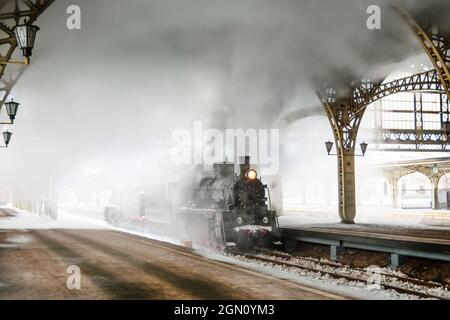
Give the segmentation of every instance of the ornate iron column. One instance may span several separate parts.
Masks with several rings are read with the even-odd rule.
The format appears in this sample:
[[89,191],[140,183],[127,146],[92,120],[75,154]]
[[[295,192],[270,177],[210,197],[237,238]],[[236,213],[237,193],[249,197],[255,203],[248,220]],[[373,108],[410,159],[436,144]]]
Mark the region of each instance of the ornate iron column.
[[400,178],[399,177],[394,175],[390,175],[388,179],[388,181],[391,187],[391,204],[392,208],[397,209],[398,207],[398,182]]
[[356,200],[355,193],[356,189],[355,180],[355,148],[358,131],[361,121],[367,105],[372,98],[374,85],[369,81],[354,81],[347,85],[341,85],[346,82],[341,82],[337,85],[325,85],[317,93],[324,107],[332,129],[336,146],[338,166],[338,187],[339,215],[342,223],[353,224],[356,214]]
[[[415,35],[418,41],[427,54],[439,76],[439,78],[444,90],[450,98],[450,30],[445,30],[440,26],[435,24],[435,20],[432,14],[429,15],[423,13],[421,17],[414,17],[404,10],[396,8],[401,17],[405,20]],[[438,10],[434,10],[433,14],[442,14]]]
[[440,179],[444,174],[441,172],[435,173],[433,171],[429,177],[431,181],[432,185],[432,209],[434,210],[438,210],[439,208],[439,183]]

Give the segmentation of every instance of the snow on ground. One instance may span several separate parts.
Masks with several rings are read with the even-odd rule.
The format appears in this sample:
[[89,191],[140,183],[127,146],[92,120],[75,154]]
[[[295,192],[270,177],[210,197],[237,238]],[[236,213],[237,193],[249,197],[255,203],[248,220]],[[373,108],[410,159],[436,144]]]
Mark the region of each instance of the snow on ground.
[[[450,210],[413,209],[403,210],[402,209],[380,208],[364,208],[358,210],[355,220],[356,224],[370,224],[396,226],[409,226],[417,228],[444,228],[450,230]],[[285,214],[279,217],[280,226],[285,226],[302,224],[323,223],[339,223],[340,221],[336,208],[332,208],[324,206],[313,206],[315,207],[293,208],[285,208]]]
[[[31,213],[15,208],[13,210],[18,214],[14,216],[0,219],[0,229],[93,229],[106,228],[108,227],[107,223],[100,220],[90,219],[81,219],[77,216],[61,213],[57,221],[46,216]],[[2,207],[1,208],[11,209],[12,208]]]
[[[132,234],[159,241],[180,245],[180,241],[171,238],[139,232],[113,226],[107,223],[95,215],[91,217],[82,216],[68,212],[67,209],[59,210],[58,218],[57,221],[46,216],[42,216],[22,210],[14,208],[13,210],[18,213],[15,216],[7,218],[0,219],[0,229],[8,230],[9,229],[29,229],[27,230],[39,229],[109,229]],[[9,207],[0,207],[0,208],[13,209]]]
[[[246,258],[226,255],[201,248],[196,247],[193,251],[209,259],[242,267],[259,273],[294,282],[302,285],[353,298],[362,299],[375,299],[379,300],[388,299],[418,299],[418,297],[399,293],[389,290],[374,288],[363,282],[354,282],[343,279],[334,279],[319,273],[308,272],[303,270],[265,263],[250,261]],[[14,209],[18,214],[13,217],[0,219],[0,229],[100,229],[109,229],[123,232],[159,241],[180,245],[180,240],[172,238],[110,226],[96,215],[92,217],[81,216],[70,213],[68,209],[60,210],[59,216],[57,221],[50,219],[50,218],[29,213],[22,210]],[[27,241],[27,239],[17,239],[17,241]]]
[[249,260],[249,259],[232,256],[228,256],[203,250],[200,253],[209,259],[231,264],[235,265],[263,274],[297,283],[301,285],[310,287],[355,299],[380,300],[415,300],[420,298],[415,296],[398,293],[392,290],[386,290],[382,288],[376,288],[364,282],[355,282],[344,279],[336,279],[319,273],[315,273],[295,268],[286,267],[268,263],[263,263]]

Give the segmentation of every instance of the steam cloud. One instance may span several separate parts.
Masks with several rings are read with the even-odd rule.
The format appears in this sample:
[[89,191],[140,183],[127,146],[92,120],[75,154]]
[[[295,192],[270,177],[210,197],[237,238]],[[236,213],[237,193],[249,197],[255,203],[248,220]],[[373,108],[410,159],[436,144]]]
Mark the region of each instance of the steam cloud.
[[[318,104],[311,86],[314,80],[322,78],[343,81],[369,75],[386,76],[395,64],[419,53],[420,49],[413,36],[391,8],[392,1],[344,0],[284,0],[280,1],[262,0],[134,0],[126,3],[120,0],[77,1],[82,10],[82,30],[70,31],[65,26],[65,8],[74,1],[57,1],[37,20],[40,28],[32,63],[12,93],[22,104],[10,149],[2,154],[1,174],[3,183],[12,187],[25,187],[38,184],[50,176],[59,177],[78,174],[79,164],[87,161],[97,164],[98,169],[132,172],[143,180],[154,179],[171,174],[164,145],[175,128],[191,128],[193,120],[201,120],[214,128],[270,128],[284,110],[305,108]],[[382,7],[382,29],[374,31],[366,28],[366,9],[371,3]],[[423,2],[404,1],[410,10],[427,14],[446,1]]]

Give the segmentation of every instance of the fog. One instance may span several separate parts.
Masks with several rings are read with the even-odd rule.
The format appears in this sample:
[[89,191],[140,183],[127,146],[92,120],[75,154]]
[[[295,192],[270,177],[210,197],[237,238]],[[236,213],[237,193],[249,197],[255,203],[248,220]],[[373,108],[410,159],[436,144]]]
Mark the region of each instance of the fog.
[[[194,121],[202,121],[206,128],[275,128],[278,119],[290,110],[320,106],[314,92],[317,81],[323,79],[348,83],[355,78],[370,77],[381,79],[393,72],[407,59],[420,56],[421,50],[414,37],[390,7],[391,2],[357,0],[335,1],[331,0],[281,1],[257,0],[233,1],[209,0],[135,0],[126,2],[118,0],[72,1],[56,1],[37,21],[41,30],[38,34],[31,64],[11,93],[21,105],[16,123],[11,129],[14,135],[9,149],[2,150],[1,183],[8,190],[33,188],[52,181],[65,186],[82,177],[107,172],[116,182],[141,184],[162,183],[185,172],[170,162],[170,142],[173,131],[178,128],[191,129]],[[322,117],[308,119],[309,132],[320,128],[320,132],[309,136],[307,145],[300,137],[298,148],[306,151],[313,145],[308,161],[291,158],[282,152],[282,170],[290,170],[291,166],[318,161],[335,164],[335,160],[324,157],[323,140],[332,136]],[[382,29],[373,31],[366,28],[367,6],[377,4],[382,8]],[[67,30],[66,25],[66,7],[78,3],[82,12],[81,30]],[[414,10],[426,12],[429,6],[412,2],[404,2]],[[285,145],[283,150],[291,150],[291,146]]]

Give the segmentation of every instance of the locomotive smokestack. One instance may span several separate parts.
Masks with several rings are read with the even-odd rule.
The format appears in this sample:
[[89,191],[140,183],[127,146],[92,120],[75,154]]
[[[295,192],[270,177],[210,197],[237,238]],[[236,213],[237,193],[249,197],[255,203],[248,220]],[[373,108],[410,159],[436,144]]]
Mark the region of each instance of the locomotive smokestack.
[[250,169],[250,156],[243,156],[245,157],[240,157],[240,176],[241,178],[244,177],[245,173]]

